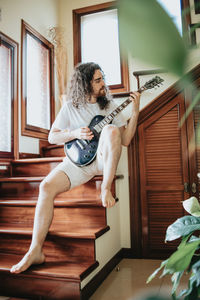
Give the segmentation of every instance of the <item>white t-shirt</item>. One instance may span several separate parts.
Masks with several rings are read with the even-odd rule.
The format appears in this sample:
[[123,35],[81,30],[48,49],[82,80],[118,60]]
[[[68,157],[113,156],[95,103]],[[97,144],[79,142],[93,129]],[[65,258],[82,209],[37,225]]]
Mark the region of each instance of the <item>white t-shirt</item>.
[[[101,115],[106,116],[110,113],[119,106],[115,104],[114,101],[111,101],[109,107],[106,109],[101,110],[98,104],[99,103],[87,103],[83,106],[82,106],[78,109],[73,106],[71,101],[67,101],[62,107],[57,116],[52,126],[53,127],[61,130],[66,129],[73,130],[82,127],[88,126],[95,115]],[[112,123],[118,127],[126,126],[127,122],[124,117],[125,116],[120,113],[113,119]]]

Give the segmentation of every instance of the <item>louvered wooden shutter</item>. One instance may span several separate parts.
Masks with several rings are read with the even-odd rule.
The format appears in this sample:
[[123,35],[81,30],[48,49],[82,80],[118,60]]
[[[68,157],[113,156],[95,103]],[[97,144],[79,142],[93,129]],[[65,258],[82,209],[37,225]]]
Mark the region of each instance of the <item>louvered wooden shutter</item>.
[[188,182],[188,167],[187,144],[185,123],[181,129],[178,124],[185,111],[183,95],[179,94],[161,109],[153,114],[149,119],[145,121],[138,127],[139,141],[139,156],[140,178],[140,191],[142,219],[142,245],[144,257],[162,257],[175,247],[175,243],[164,244],[166,230],[169,225],[184,214],[181,201],[189,197],[188,193],[184,193],[184,182]]

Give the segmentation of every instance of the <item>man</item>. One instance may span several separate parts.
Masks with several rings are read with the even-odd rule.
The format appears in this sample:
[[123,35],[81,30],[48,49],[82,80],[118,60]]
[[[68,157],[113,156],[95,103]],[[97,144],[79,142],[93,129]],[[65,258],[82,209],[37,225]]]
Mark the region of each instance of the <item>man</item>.
[[[117,167],[121,152],[121,145],[128,146],[135,133],[139,111],[139,105],[140,93],[134,92],[129,95],[132,101],[132,114],[127,126],[126,122],[120,114],[113,120],[112,124],[106,125],[103,129],[100,136],[96,159],[89,165],[82,167],[77,166],[71,162],[67,156],[61,164],[60,164],[44,179],[40,185],[38,202],[36,207],[32,240],[29,250],[20,262],[11,268],[11,273],[19,273],[25,271],[31,264],[40,264],[44,262],[45,257],[42,251],[43,244],[52,221],[53,215],[53,205],[55,197],[60,193],[68,191],[69,189],[89,181],[92,177],[99,174],[103,174],[103,181],[101,187],[101,195],[102,205],[107,208],[111,207],[115,204],[115,200],[111,192],[111,186]],[[49,135],[49,142],[56,144],[64,143],[76,139],[92,140],[93,134],[87,126],[95,115],[105,115],[113,111],[116,107],[110,96],[107,86],[105,85],[103,73],[99,65],[92,63],[85,63],[77,66],[72,77],[68,95],[68,101],[64,104],[51,128]]]

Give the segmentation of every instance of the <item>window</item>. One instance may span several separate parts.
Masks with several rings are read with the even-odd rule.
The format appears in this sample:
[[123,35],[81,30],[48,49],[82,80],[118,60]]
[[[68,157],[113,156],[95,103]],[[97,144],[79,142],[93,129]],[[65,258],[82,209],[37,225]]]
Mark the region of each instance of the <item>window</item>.
[[22,134],[29,136],[47,139],[50,128],[54,118],[54,92],[53,85],[54,87],[53,74],[53,45],[22,20]]
[[17,158],[18,154],[18,131],[17,116],[18,110],[17,87],[17,62],[18,44],[8,37],[1,32],[0,33],[0,109],[1,113],[0,124],[0,158]]
[[106,77],[106,82],[109,86],[112,93],[128,92],[129,90],[128,66],[126,60],[121,57],[119,42],[118,21],[118,14],[115,2],[111,2],[79,9],[73,11],[74,41],[74,61],[75,65],[79,62],[86,62],[93,61],[99,64],[105,73]]
[[181,11],[181,1],[179,0],[157,0],[157,1],[165,10],[172,19],[177,28],[180,33],[181,35],[182,33],[182,28]]

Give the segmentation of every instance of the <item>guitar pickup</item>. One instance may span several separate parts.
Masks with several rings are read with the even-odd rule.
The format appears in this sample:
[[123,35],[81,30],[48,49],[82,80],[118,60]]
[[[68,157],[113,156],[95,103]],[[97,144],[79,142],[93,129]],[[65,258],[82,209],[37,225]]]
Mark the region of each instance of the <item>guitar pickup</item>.
[[84,150],[85,149],[81,142],[78,140],[76,142],[81,149]]
[[89,141],[88,143],[88,140],[82,140],[82,142],[86,145],[88,145]]

